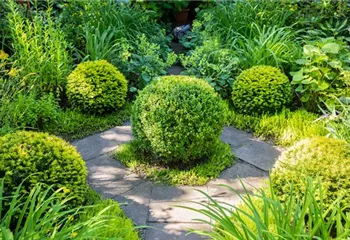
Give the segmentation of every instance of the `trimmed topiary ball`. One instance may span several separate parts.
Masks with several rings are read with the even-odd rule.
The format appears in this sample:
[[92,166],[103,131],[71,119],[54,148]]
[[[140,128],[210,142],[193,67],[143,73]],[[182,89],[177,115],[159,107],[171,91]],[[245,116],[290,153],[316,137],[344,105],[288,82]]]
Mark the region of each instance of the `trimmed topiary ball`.
[[90,61],[79,64],[75,70],[68,76],[67,87],[67,93],[68,99],[72,107],[82,110],[83,112],[98,113],[103,113],[110,112],[124,105],[127,92],[127,81],[121,72],[111,64],[104,60],[100,60],[96,61]]
[[[324,207],[328,208],[339,196],[344,195],[343,202],[350,202],[350,149],[349,144],[344,141],[340,140],[323,137],[317,137],[304,140],[298,143],[280,157],[272,171],[271,176],[271,180],[275,190],[276,194],[281,200],[285,200],[289,197],[290,189],[289,183],[294,183],[294,192],[298,197],[302,196],[306,189],[305,180],[306,177],[313,178],[315,182],[320,181],[323,193]],[[316,192],[316,199],[319,199],[320,193]]]
[[75,198],[71,204],[82,204],[85,200],[87,189],[87,171],[83,160],[75,148],[65,141],[55,136],[50,135],[46,133],[42,133],[25,131],[19,131],[17,132],[0,137],[0,178],[4,178],[5,184],[4,193],[11,195],[23,181],[23,191],[28,194],[32,187],[39,182],[45,186],[54,185],[58,188],[65,188],[67,193],[71,193]]
[[153,82],[140,92],[133,107],[132,118],[132,128],[135,138],[145,143],[155,155],[159,156],[162,162],[169,163],[193,164],[204,159],[212,153],[213,145],[217,143],[225,122],[226,106],[219,96],[210,85],[203,80],[185,76],[166,76],[158,80]]
[[238,76],[233,85],[232,98],[234,108],[241,113],[252,114],[273,113],[280,110],[291,102],[292,98],[292,88],[287,76],[278,69],[271,66],[256,66],[244,71]]

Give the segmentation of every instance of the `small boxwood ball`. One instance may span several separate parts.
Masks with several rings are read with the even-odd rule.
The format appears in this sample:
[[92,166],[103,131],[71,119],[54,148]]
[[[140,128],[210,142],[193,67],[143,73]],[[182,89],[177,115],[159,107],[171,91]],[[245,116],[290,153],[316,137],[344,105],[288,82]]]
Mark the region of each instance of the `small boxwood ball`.
[[271,66],[255,66],[242,72],[237,78],[233,84],[232,98],[233,106],[238,112],[246,114],[252,114],[273,113],[279,111],[290,103],[292,99],[292,88],[287,76],[278,69]]
[[122,73],[120,73],[118,69],[111,64],[104,60],[99,60],[97,61],[89,61],[79,64],[75,70],[68,76],[67,85],[67,94],[69,102],[73,108],[77,108],[84,112],[94,113],[98,113],[100,114],[112,111],[124,106],[127,92],[127,82]]
[[201,161],[211,154],[214,144],[216,144],[223,129],[226,111],[226,105],[210,85],[203,80],[185,76],[165,76],[153,82],[140,92],[133,106],[132,117],[132,128],[134,136],[150,148],[152,152],[159,156],[160,161],[167,163],[180,163],[185,165]]
[[75,148],[65,141],[55,136],[44,133],[25,131],[19,131],[14,133],[8,134],[0,138],[0,178],[4,180],[4,192],[8,195],[13,193],[19,185],[23,182],[23,192],[27,194],[35,184],[39,182],[46,186],[54,185],[57,188],[64,188],[67,193],[72,194],[75,198],[71,203],[78,205],[84,203],[88,186],[87,183],[87,171],[83,160]]
[[[298,143],[282,155],[277,162],[271,173],[271,180],[275,190],[276,194],[281,200],[285,200],[289,198],[290,188],[290,183],[294,183],[294,193],[300,197],[305,193],[306,185],[305,179],[309,177],[314,179],[316,185],[318,180],[320,181],[323,193],[322,193],[325,205],[325,209],[329,207],[338,197],[343,196],[343,203],[350,203],[350,149],[349,144],[344,141],[340,140],[323,137],[318,137],[304,140]],[[317,192],[316,199],[319,199],[321,193]]]

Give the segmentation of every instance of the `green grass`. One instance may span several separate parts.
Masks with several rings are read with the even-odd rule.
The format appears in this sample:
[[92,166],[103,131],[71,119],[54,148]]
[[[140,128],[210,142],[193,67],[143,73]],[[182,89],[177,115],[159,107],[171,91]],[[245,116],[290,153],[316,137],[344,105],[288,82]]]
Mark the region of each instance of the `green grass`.
[[136,139],[128,143],[123,145],[116,150],[115,154],[115,158],[120,161],[134,172],[146,177],[151,180],[157,183],[161,183],[173,185],[204,185],[210,180],[219,176],[220,173],[234,162],[234,157],[229,146],[229,145],[219,142],[216,147],[215,152],[207,161],[187,169],[181,169],[173,168],[152,164],[154,157],[152,154],[147,153],[141,148],[139,143]]
[[328,134],[322,121],[314,121],[320,117],[315,114],[307,112],[306,110],[301,110],[293,111],[286,109],[274,115],[253,116],[235,113],[234,111],[230,111],[227,123],[228,125],[233,126],[241,130],[253,132],[254,135],[265,140],[271,140],[276,144],[283,146],[290,146],[302,139],[317,136],[324,136]]
[[81,113],[73,110],[60,111],[56,122],[46,126],[44,130],[50,133],[60,136],[69,141],[80,139],[84,137],[95,133],[100,132],[115,126],[121,125],[130,118],[131,107],[132,105],[131,103],[127,103],[123,108],[112,113],[105,115],[93,115]]

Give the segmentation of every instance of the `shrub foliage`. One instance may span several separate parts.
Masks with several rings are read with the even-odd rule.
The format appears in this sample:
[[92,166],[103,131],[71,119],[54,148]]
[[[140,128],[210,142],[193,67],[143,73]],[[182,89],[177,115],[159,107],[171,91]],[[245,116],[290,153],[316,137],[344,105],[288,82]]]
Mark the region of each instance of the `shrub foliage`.
[[141,91],[134,104],[132,116],[132,128],[134,136],[143,142],[152,149],[152,151],[166,162],[191,163],[202,160],[211,154],[213,148],[213,144],[216,144],[222,131],[226,113],[225,104],[211,86],[203,80],[184,76],[166,76],[154,82]]
[[287,76],[278,69],[270,66],[256,66],[242,72],[237,78],[233,85],[232,98],[234,107],[240,112],[249,114],[258,113],[258,114],[262,113],[275,112],[280,110],[291,102],[292,98],[292,89]]
[[22,193],[29,193],[32,187],[39,182],[45,186],[54,185],[58,188],[63,188],[68,192],[72,194],[75,198],[74,202],[79,204],[84,202],[87,188],[87,180],[86,182],[87,172],[84,162],[79,154],[74,147],[60,138],[44,133],[24,131],[20,131],[6,135],[0,138],[0,178],[3,178],[5,182],[5,188],[4,192],[9,195],[13,193],[19,185],[23,182]]
[[127,82],[124,76],[111,64],[104,60],[100,60],[98,61],[89,61],[79,64],[77,68],[68,76],[67,93],[68,98],[72,106],[85,112],[98,113],[103,113],[112,111],[123,106],[124,105],[127,91]]
[[350,180],[349,176],[350,168],[350,150],[348,145],[345,141],[323,137],[316,137],[309,139],[303,140],[282,155],[272,171],[271,176],[271,180],[276,192],[280,199],[284,200],[288,198],[290,190],[289,183],[293,183],[295,188],[294,195],[301,197],[305,192],[306,186],[301,180],[306,177],[311,177],[316,181],[320,181],[323,192],[316,192],[316,199],[320,199],[321,193],[325,207],[329,207],[337,198],[343,196],[343,203],[350,203]]

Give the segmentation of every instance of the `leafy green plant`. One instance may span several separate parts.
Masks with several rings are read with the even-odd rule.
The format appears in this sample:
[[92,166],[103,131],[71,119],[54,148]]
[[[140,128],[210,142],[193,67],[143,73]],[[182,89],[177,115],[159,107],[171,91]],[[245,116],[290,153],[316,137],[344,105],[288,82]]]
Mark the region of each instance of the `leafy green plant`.
[[77,205],[84,203],[88,186],[87,183],[87,173],[84,161],[74,147],[60,138],[44,133],[20,131],[13,133],[0,137],[0,178],[4,178],[5,187],[4,192],[8,196],[15,192],[18,186],[22,184],[21,193],[29,193],[35,184],[39,182],[46,186],[54,185],[56,189],[60,188],[64,188],[66,192],[70,192],[75,198],[71,203]]
[[0,114],[2,117],[0,121],[0,126],[5,126],[9,127],[13,129],[24,129],[28,128],[33,129],[41,129],[45,128],[48,124],[55,123],[57,119],[58,115],[58,105],[56,101],[52,95],[44,95],[39,98],[37,98],[35,93],[30,93],[29,95],[25,95],[21,93],[17,93],[10,101],[3,100],[4,105],[0,105]]
[[307,109],[313,111],[317,111],[319,104],[325,103],[330,104],[334,94],[337,98],[343,95],[346,88],[350,86],[348,75],[343,71],[348,69],[349,59],[349,54],[347,48],[343,43],[330,38],[331,39],[325,39],[304,46],[304,57],[296,61],[300,66],[299,70],[291,73],[293,77],[292,84],[296,85],[296,90],[301,96],[301,100]]
[[252,23],[249,36],[245,36],[238,33],[231,39],[227,47],[235,51],[240,61],[238,66],[242,69],[246,69],[258,65],[269,65],[284,69],[288,69],[290,63],[293,63],[299,56],[299,46],[296,40],[296,33],[289,27],[282,27],[270,26],[272,27],[264,26],[260,28],[258,24]]
[[51,14],[49,7],[47,11],[40,14],[34,15],[32,20],[23,17],[18,8],[17,4],[12,0],[7,3],[9,3],[10,11],[8,15],[8,22],[10,30],[10,36],[12,44],[12,48],[14,53],[12,57],[15,61],[14,67],[21,69],[19,78],[26,76],[26,81],[23,86],[29,88],[34,86],[39,92],[51,92],[56,94],[56,96],[60,96],[64,90],[67,76],[70,71],[72,65],[71,58],[66,50],[68,46],[66,41],[64,32],[60,31],[60,26],[56,24]]
[[279,69],[269,66],[256,66],[244,71],[238,76],[233,85],[232,96],[232,103],[234,108],[241,113],[252,114],[272,113],[280,111],[284,107],[289,105],[292,99],[292,89],[287,76],[282,73]]
[[350,102],[346,102],[345,98],[343,103],[339,98],[338,102],[339,101],[337,105],[335,106],[327,106],[326,104],[326,109],[322,109],[323,114],[325,115],[320,118],[321,121],[325,122],[325,127],[329,134],[331,136],[335,138],[344,140],[348,142],[350,142]]
[[2,239],[16,240],[33,239],[95,239],[104,236],[116,237],[119,239],[139,239],[132,225],[132,222],[124,216],[118,205],[110,200],[99,204],[87,207],[72,208],[68,205],[73,198],[69,196],[62,198],[62,194],[66,195],[63,188],[57,190],[53,187],[44,187],[40,184],[35,184],[32,190],[26,195],[21,192],[23,186],[20,184],[14,194],[8,197],[5,191],[6,187],[2,182],[0,189],[0,207],[1,211],[0,220],[0,235]]
[[117,66],[121,66],[121,71],[126,73],[127,78],[131,80],[130,83],[130,92],[135,93],[139,90],[143,89],[146,86],[156,77],[158,76],[167,74],[169,67],[175,63],[177,58],[176,54],[172,52],[165,55],[167,56],[163,56],[163,51],[160,45],[150,42],[144,34],[137,38],[135,46],[132,45],[125,42],[122,46],[121,57],[112,61],[113,64]]
[[132,130],[135,138],[143,142],[155,155],[159,156],[158,162],[170,164],[176,164],[193,165],[210,156],[214,148],[213,146],[218,143],[225,119],[226,110],[226,106],[215,91],[204,80],[183,76],[166,76],[147,86],[138,96],[134,104],[131,120],[132,122]]
[[322,192],[316,192],[315,197],[316,201],[322,199],[321,205],[324,209],[328,209],[340,196],[343,200],[339,201],[342,210],[349,212],[350,210],[347,205],[350,201],[350,179],[347,177],[350,170],[350,155],[348,143],[342,140],[334,139],[323,137],[315,137],[303,140],[282,154],[272,170],[270,175],[271,181],[274,186],[275,192],[279,199],[285,201],[289,198],[290,190],[287,183],[293,183],[295,187],[294,196],[300,198],[305,194],[306,186],[302,180],[305,177],[310,177],[320,182],[322,188]]
[[[280,239],[303,239],[307,240],[316,239],[346,239],[350,233],[350,215],[343,213],[342,208],[339,203],[343,199],[339,197],[327,208],[322,206],[323,198],[317,198],[317,192],[323,192],[322,185],[310,179],[304,179],[304,184],[306,187],[303,198],[296,198],[294,194],[297,187],[295,184],[288,184],[289,194],[285,201],[281,201],[274,193],[275,189],[271,183],[269,189],[256,190],[256,194],[251,194],[243,184],[244,192],[239,192],[228,186],[228,190],[239,196],[241,200],[241,204],[237,205],[226,203],[222,203],[212,198],[206,193],[202,192],[204,196],[209,197],[209,204],[201,203],[196,208],[182,207],[199,213],[211,219],[209,220],[198,220],[213,227],[214,231],[209,231],[191,230],[196,233],[217,240],[242,239],[252,239],[256,240],[265,239],[271,240]],[[350,207],[348,202],[346,207]]]
[[235,78],[238,72],[238,66],[240,62],[239,58],[235,55],[236,53],[230,49],[222,48],[221,43],[219,39],[211,39],[204,42],[203,45],[198,47],[188,55],[186,56],[182,54],[180,57],[181,62],[185,69],[182,73],[184,75],[194,76],[205,79],[223,98],[228,98],[231,94],[232,85]]
[[125,104],[125,100],[127,91],[127,82],[124,76],[111,64],[104,60],[99,60],[97,61],[90,61],[79,64],[75,70],[68,76],[67,90],[67,94],[69,101],[73,108],[79,109],[85,112],[96,113],[100,113],[111,112],[111,111],[121,107]]
[[176,185],[191,185],[196,186],[205,184],[210,180],[219,176],[222,171],[233,164],[234,158],[229,145],[221,142],[212,146],[213,150],[213,154],[205,161],[197,165],[188,167],[184,166],[168,166],[158,163],[157,165],[158,157],[148,149],[145,149],[143,143],[137,140],[132,140],[132,141],[117,148],[115,154],[115,158],[131,169],[132,171],[157,183]]

